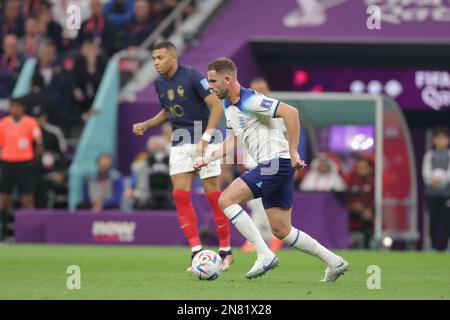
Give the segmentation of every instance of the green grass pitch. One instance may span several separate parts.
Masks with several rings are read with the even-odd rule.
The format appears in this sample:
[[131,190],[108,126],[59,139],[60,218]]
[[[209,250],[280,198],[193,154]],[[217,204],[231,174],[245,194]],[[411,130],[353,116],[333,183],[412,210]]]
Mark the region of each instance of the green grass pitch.
[[[224,273],[216,281],[201,281],[185,271],[188,263],[189,249],[181,247],[154,247],[34,245],[2,244],[0,248],[0,299],[195,299],[219,299],[223,300],[246,299],[450,299],[450,253],[393,252],[377,251],[339,251],[350,263],[349,272],[332,284],[317,283],[323,275],[324,265],[315,258],[291,249],[285,249],[279,252],[280,266],[263,277],[253,280],[247,280],[244,276],[253,264],[256,255],[240,252],[239,248],[234,249],[235,261],[230,270]],[[81,290],[67,290],[66,283],[68,276],[66,272],[69,265],[78,265],[81,270]],[[366,272],[369,265],[378,265],[381,271],[381,289],[368,290],[367,279],[372,275]]]

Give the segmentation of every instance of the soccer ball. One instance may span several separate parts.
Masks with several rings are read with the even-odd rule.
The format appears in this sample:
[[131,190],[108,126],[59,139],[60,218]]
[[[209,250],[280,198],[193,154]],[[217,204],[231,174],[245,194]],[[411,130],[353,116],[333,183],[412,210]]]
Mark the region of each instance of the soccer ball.
[[192,268],[194,276],[201,280],[214,280],[218,278],[222,271],[223,266],[221,257],[215,252],[211,250],[202,250],[196,254],[192,260]]

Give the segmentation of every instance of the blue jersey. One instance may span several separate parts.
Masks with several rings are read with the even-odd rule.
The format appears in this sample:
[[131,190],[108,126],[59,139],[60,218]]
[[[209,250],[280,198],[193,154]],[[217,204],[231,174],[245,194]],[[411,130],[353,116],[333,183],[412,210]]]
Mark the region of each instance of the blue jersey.
[[[174,133],[172,145],[180,145],[188,143],[194,144],[200,142],[201,135],[206,129],[210,113],[210,110],[204,99],[210,92],[208,80],[196,70],[189,67],[179,66],[173,78],[168,79],[160,75],[155,82],[155,89],[163,108],[169,112],[169,117]],[[194,133],[194,121],[201,121],[201,132]],[[189,132],[190,136],[188,139],[185,130]],[[184,129],[184,134],[181,130],[176,132],[177,129]]]

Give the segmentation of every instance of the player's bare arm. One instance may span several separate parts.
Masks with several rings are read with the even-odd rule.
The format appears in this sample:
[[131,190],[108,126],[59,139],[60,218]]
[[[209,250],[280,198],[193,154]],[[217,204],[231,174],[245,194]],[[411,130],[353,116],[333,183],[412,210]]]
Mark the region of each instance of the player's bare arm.
[[287,104],[280,102],[276,112],[276,116],[283,119],[286,127],[289,145],[289,150],[291,158],[292,167],[296,169],[301,169],[305,167],[306,163],[301,159],[299,154],[298,149],[300,134],[300,118],[299,113],[297,109]]
[[139,136],[143,135],[146,130],[164,123],[168,120],[169,116],[169,114],[167,110],[163,109],[155,116],[143,122],[137,123],[133,125],[133,133],[138,136]]
[[237,138],[234,133],[233,133],[230,129],[226,139],[224,140],[219,148],[208,156],[206,156],[195,162],[193,166],[195,170],[198,170],[207,165],[211,162],[220,159],[233,152],[236,144],[237,142]]

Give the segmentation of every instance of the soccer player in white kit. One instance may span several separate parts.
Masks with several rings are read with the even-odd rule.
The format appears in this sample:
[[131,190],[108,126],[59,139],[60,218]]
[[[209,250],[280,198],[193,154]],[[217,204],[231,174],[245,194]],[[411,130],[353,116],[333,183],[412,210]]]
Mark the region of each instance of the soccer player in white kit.
[[[227,58],[219,58],[208,65],[208,78],[211,90],[219,99],[223,99],[223,105],[227,122],[227,128],[232,130],[219,149],[195,162],[193,167],[198,170],[212,161],[223,158],[227,153],[231,153],[238,140],[243,144],[258,166],[246,172],[232,182],[230,186],[223,191],[219,199],[219,206],[241,234],[256,248],[257,260],[246,275],[248,279],[257,278],[278,265],[278,258],[268,247],[251,218],[239,204],[255,198],[261,197],[274,235],[290,246],[317,257],[327,264],[322,282],[333,282],[348,269],[348,262],[324,247],[316,240],[291,225],[291,218],[293,194],[293,175],[296,169],[301,169],[306,166],[297,151],[299,142],[300,128],[299,112],[294,108],[275,99],[269,98],[250,89],[242,87],[237,80],[237,69],[235,63]],[[286,127],[289,141],[286,140],[275,118],[283,118]]]

